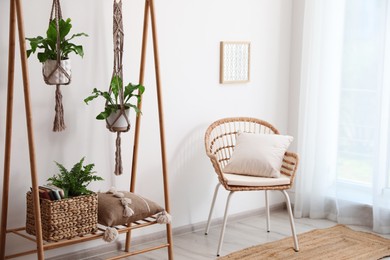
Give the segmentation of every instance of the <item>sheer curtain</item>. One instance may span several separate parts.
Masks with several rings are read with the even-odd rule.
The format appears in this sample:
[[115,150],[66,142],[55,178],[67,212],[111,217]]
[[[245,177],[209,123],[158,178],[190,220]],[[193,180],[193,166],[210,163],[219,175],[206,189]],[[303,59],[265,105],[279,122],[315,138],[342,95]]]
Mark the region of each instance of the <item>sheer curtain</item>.
[[389,129],[390,109],[390,7],[387,0],[307,0],[305,4],[302,53],[298,141],[298,151],[302,160],[296,180],[294,213],[296,217],[326,218],[342,223],[372,226],[375,232],[390,233],[390,187],[389,183],[390,133]]

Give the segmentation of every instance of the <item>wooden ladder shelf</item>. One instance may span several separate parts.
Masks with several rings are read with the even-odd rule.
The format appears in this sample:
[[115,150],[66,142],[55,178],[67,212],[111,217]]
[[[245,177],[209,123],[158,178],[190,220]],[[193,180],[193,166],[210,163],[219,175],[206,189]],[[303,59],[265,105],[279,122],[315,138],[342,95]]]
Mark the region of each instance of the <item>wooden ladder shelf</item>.
[[[101,228],[95,233],[67,240],[63,240],[56,242],[44,242],[42,236],[42,228],[37,176],[32,114],[30,96],[30,85],[28,71],[28,66],[26,52],[25,37],[23,16],[21,0],[10,0],[9,46],[8,67],[7,100],[7,107],[3,185],[0,236],[0,259],[8,259],[36,253],[39,260],[44,260],[44,251],[47,250],[101,238],[103,235],[103,228]],[[13,116],[14,73],[15,65],[15,47],[16,25],[18,28],[23,84],[27,129],[33,199],[36,231],[36,236],[31,236],[25,233],[25,227],[13,229],[7,229],[8,204],[9,200],[10,184],[10,169],[12,136]],[[165,209],[169,214],[170,210],[169,199],[168,178],[165,147],[164,117],[163,110],[159,62],[159,57],[154,6],[154,0],[145,0],[141,57],[140,66],[139,83],[143,85],[145,68],[148,29],[150,18],[151,25],[156,83],[160,136],[163,182]],[[126,233],[125,252],[117,256],[109,259],[118,259],[163,248],[168,248],[168,259],[173,259],[173,245],[171,224],[166,224],[166,232],[167,242],[159,245],[135,251],[130,251],[131,230],[157,224],[156,217],[154,216],[132,223],[127,226],[121,226],[117,227],[119,233]],[[5,256],[6,234],[14,234],[36,243],[36,249]],[[136,118],[130,186],[131,193],[135,191],[139,138],[141,117]],[[140,110],[143,103],[139,103]]]

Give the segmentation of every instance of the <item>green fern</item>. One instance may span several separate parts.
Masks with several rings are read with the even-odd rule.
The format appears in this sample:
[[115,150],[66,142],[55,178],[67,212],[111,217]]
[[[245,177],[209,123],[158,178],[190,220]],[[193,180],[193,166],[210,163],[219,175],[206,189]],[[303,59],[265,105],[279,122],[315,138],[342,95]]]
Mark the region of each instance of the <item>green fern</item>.
[[66,198],[71,197],[90,194],[93,192],[86,188],[91,182],[95,181],[104,180],[100,177],[93,174],[97,173],[93,169],[95,165],[94,164],[90,164],[83,166],[85,156],[79,162],[74,165],[69,172],[61,163],[55,162],[59,169],[59,173],[53,176],[48,179],[51,183],[51,184],[63,189]]

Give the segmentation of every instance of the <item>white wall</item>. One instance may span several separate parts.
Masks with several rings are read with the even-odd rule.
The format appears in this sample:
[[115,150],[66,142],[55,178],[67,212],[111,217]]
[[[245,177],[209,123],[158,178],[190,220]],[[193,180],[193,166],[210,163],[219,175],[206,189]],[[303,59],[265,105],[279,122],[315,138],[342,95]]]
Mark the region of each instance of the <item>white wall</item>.
[[[156,7],[164,106],[171,207],[174,228],[205,221],[207,217],[212,194],[217,181],[211,165],[204,152],[203,136],[208,125],[216,119],[232,116],[250,116],[262,118],[272,123],[284,133],[288,130],[289,105],[290,50],[292,1],[282,0],[205,0],[193,1],[169,0],[163,1],[155,0]],[[112,67],[112,1],[94,0],[69,0],[62,3],[64,17],[71,17],[74,25],[73,32],[86,32],[91,36],[80,40],[86,50],[84,59],[72,56],[73,76],[71,85],[62,87],[67,128],[63,133],[51,133],[54,110],[54,88],[45,85],[42,79],[40,65],[34,57],[29,60],[37,165],[40,183],[45,183],[46,179],[56,172],[55,160],[69,167],[85,155],[87,163],[95,162],[97,172],[106,180],[90,186],[95,190],[106,190],[111,186],[128,190],[134,128],[122,138],[122,149],[125,175],[118,177],[113,176],[115,136],[105,129],[105,124],[94,119],[104,102],[96,102],[86,106],[82,101],[94,87],[102,89],[108,88]],[[146,76],[138,167],[137,192],[163,204],[157,109],[151,44],[149,44]],[[17,54],[15,86],[14,123],[12,150],[10,208],[8,226],[13,227],[23,226],[25,219],[25,193],[30,187],[27,138],[19,58]],[[251,41],[251,81],[245,84],[219,85],[219,41]],[[125,81],[137,83],[142,25],[143,1],[124,1],[125,29]],[[0,1],[0,150],[2,155],[4,150],[6,101],[9,1]],[[49,0],[35,0],[33,5],[30,1],[24,0],[25,30],[28,37],[42,35],[46,29],[51,4]],[[242,212],[264,206],[263,193],[236,194],[232,201],[230,213]],[[215,217],[222,217],[226,192],[218,200]],[[273,203],[282,202],[281,197],[274,195]],[[73,246],[70,250],[80,249],[90,244]],[[7,248],[12,249],[16,244],[8,243]],[[0,165],[4,164],[4,158],[0,155]],[[148,231],[139,231],[136,235],[144,234]]]
[[291,47],[290,70],[290,89],[289,93],[288,126],[288,132],[295,137],[295,141],[291,144],[291,149],[296,151],[298,134],[298,124],[299,102],[300,89],[301,77],[301,62],[302,46],[303,28],[305,5],[305,0],[294,0],[292,8],[291,36]]

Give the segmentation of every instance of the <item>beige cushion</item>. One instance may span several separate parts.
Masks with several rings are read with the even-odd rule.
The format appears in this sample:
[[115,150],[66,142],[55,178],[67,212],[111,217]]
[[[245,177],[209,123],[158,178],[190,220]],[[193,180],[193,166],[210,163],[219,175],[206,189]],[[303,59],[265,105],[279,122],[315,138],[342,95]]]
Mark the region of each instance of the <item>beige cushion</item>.
[[98,193],[98,223],[110,227],[118,225],[122,225],[140,220],[158,213],[164,211],[164,209],[154,202],[133,193],[121,191],[126,198],[130,198],[132,202],[129,207],[134,211],[133,215],[129,217],[123,217],[124,207],[121,203],[121,199],[116,197],[112,194],[104,193]]
[[293,137],[284,135],[266,134],[241,133],[237,136],[235,148],[227,165],[224,167],[223,172],[226,173],[238,174],[262,177],[269,177],[278,178],[280,175],[280,170],[285,152],[289,146],[293,139]]
[[237,186],[251,186],[255,187],[266,186],[273,186],[286,185],[290,184],[290,178],[287,176],[283,174],[278,178],[258,177],[241,175],[233,174],[224,174],[224,176],[227,181],[228,185]]

